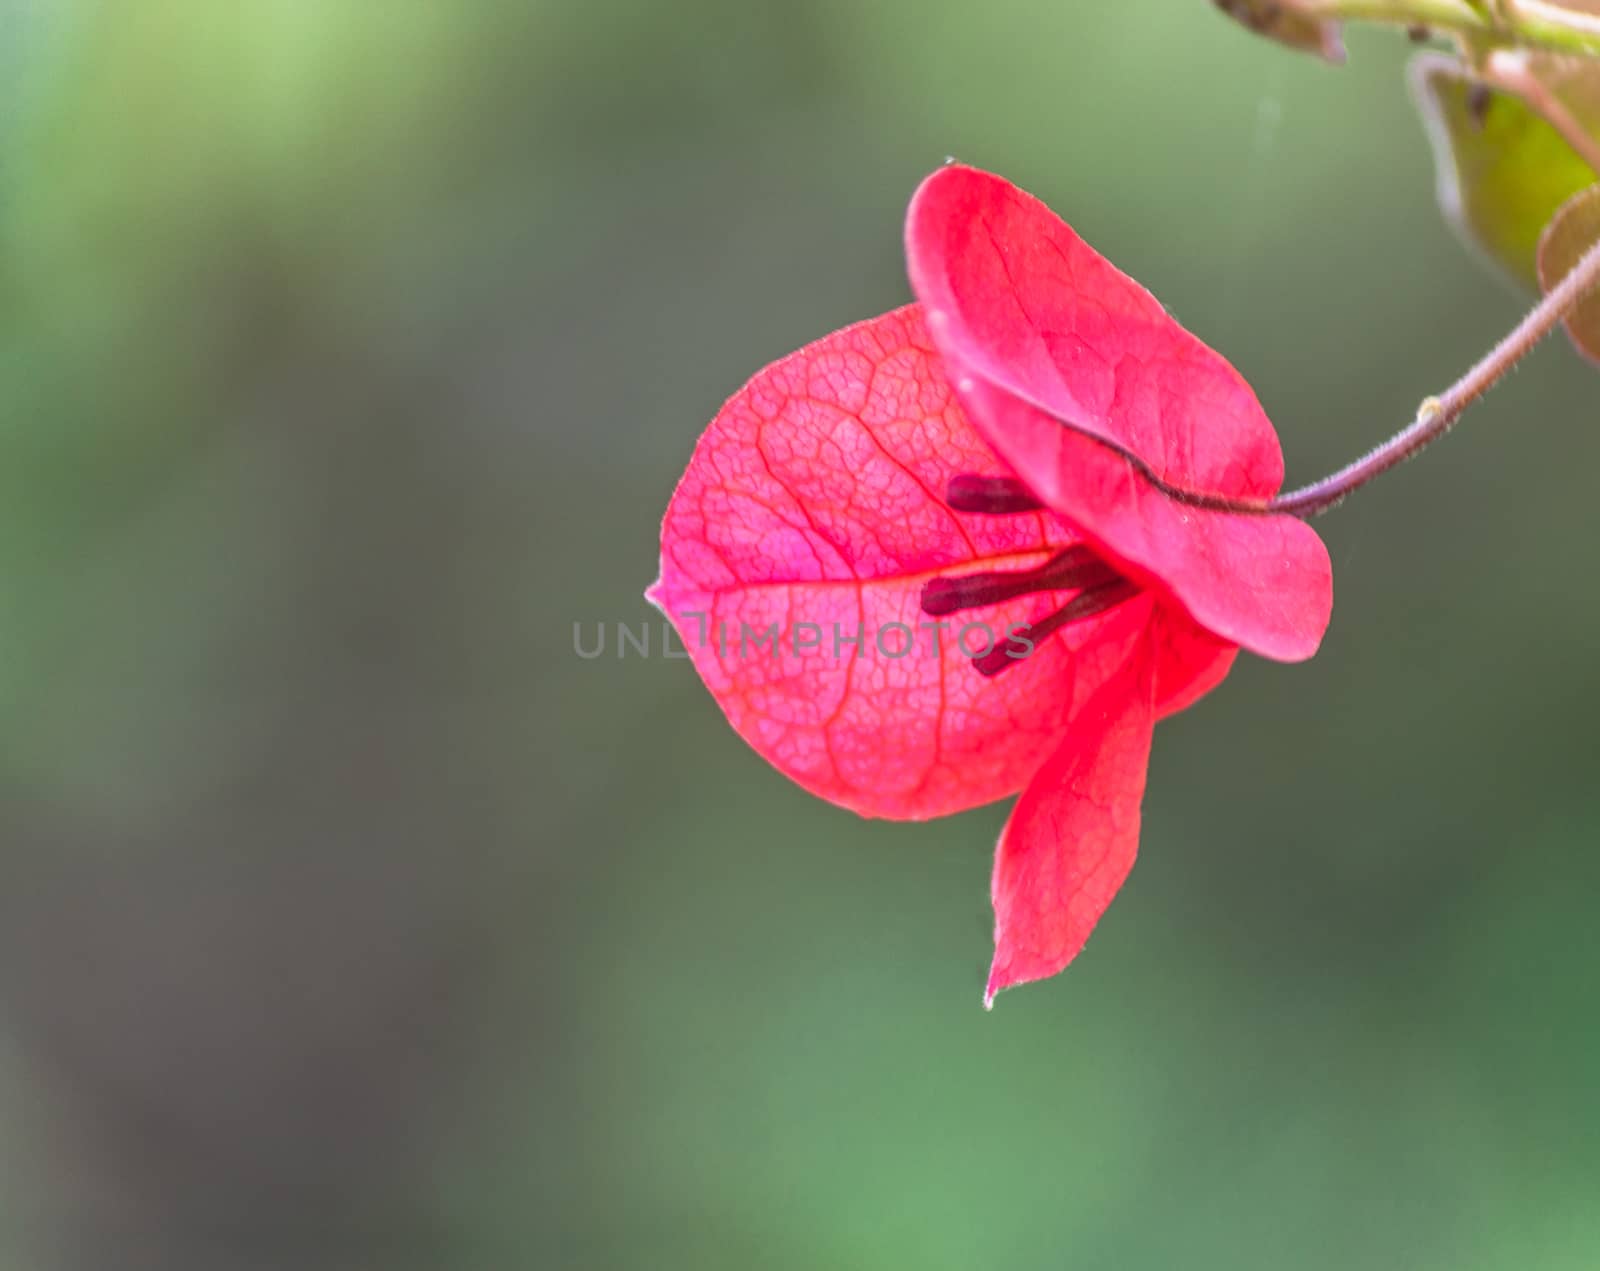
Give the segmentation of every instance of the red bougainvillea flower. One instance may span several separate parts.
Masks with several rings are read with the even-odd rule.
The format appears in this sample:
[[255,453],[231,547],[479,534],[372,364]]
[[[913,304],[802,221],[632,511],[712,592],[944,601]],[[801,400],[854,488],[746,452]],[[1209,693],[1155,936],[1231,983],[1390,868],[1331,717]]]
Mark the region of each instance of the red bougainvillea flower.
[[675,623],[696,668],[737,731],[771,763],[811,792],[865,815],[914,820],[952,813],[1022,791],[999,841],[992,882],[997,942],[985,1002],[1004,987],[1058,973],[1078,952],[1133,864],[1153,724],[1215,688],[1241,648],[1289,662],[1314,654],[1330,616],[1331,572],[1324,544],[1304,522],[1287,515],[1217,508],[1264,505],[1282,483],[1282,459],[1274,431],[1244,379],[1039,202],[998,177],[953,165],[925,180],[909,208],[906,243],[915,304],[837,332],[766,368],[724,406],[700,441],[663,521],[660,578],[647,594]]

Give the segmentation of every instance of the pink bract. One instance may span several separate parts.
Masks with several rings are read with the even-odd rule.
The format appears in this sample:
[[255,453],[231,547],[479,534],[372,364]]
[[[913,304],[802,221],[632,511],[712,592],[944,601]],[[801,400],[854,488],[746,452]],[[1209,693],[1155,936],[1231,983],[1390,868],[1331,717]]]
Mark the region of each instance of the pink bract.
[[[913,202],[907,228],[912,280],[920,303],[836,332],[767,367],[724,406],[701,439],[663,520],[660,577],[647,594],[674,622],[698,672],[740,736],[806,790],[865,815],[921,820],[1022,793],[1001,836],[992,882],[997,944],[986,994],[1056,973],[1076,955],[1133,863],[1153,722],[1203,697],[1226,676],[1240,645],[1287,661],[1313,653],[1326,624],[1332,593],[1326,552],[1316,534],[1293,517],[1205,510],[1167,488],[1259,502],[1276,491],[1283,471],[1275,434],[1243,379],[1037,202],[994,176],[950,166],[927,180]],[[1076,621],[1037,626],[1090,596],[1094,583],[1039,587],[937,620],[923,611],[926,585],[982,573],[1031,578],[1068,549],[1119,582]],[[1042,506],[1023,512],[953,510],[945,496],[952,479],[969,475],[1018,478]],[[985,640],[1048,630],[1000,674],[981,674],[972,665]]]

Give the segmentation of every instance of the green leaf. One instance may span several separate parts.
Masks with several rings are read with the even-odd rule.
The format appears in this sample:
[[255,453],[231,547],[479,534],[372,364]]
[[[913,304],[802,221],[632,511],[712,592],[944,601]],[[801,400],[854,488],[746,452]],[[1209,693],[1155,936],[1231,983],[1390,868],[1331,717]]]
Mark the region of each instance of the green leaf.
[[1212,0],[1219,10],[1259,34],[1290,47],[1315,54],[1332,63],[1338,64],[1346,60],[1338,22],[1314,18],[1288,11],[1278,0]]
[[[1593,185],[1570,198],[1556,213],[1547,226],[1538,245],[1537,259],[1540,284],[1546,294],[1554,289],[1587,251],[1600,241],[1600,185]],[[1600,290],[1589,294],[1566,319],[1567,331],[1574,345],[1583,356],[1600,365]]]
[[[1538,286],[1536,256],[1540,234],[1558,208],[1575,193],[1593,183],[1598,175],[1573,152],[1557,131],[1519,98],[1489,89],[1455,58],[1441,53],[1422,53],[1412,60],[1410,74],[1414,97],[1426,124],[1436,163],[1439,202],[1447,218],[1470,245],[1531,290]],[[1600,135],[1600,84],[1586,66],[1534,56],[1530,64],[1550,92],[1578,120]]]

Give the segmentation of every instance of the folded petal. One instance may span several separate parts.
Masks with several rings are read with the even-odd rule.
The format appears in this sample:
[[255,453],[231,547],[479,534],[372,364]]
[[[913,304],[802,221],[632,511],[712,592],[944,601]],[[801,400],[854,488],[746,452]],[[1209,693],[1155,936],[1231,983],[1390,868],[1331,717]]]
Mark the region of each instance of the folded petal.
[[1305,660],[1316,652],[1332,613],[1331,563],[1321,538],[1307,523],[1288,515],[1242,514],[1205,510],[1171,498],[1145,479],[1125,455],[1090,436],[1062,426],[1043,412],[984,380],[964,377],[957,380],[962,402],[1001,456],[1015,468],[1042,501],[1072,522],[1106,559],[1147,587],[1178,602],[1203,628],[1262,656],[1286,662]]
[[1154,651],[1148,639],[1137,644],[1126,661],[1080,704],[1063,741],[1023,791],[1001,835],[991,884],[995,916],[995,953],[985,993],[986,1007],[1002,989],[1059,973],[1078,953],[1134,864],[1154,718]]
[[1158,606],[1150,628],[1155,647],[1154,709],[1158,720],[1185,710],[1218,686],[1226,678],[1239,652],[1239,646],[1220,639],[1198,625],[1184,612],[1171,606]]
[[1248,383],[1224,358],[1178,324],[1149,292],[1096,252],[1042,202],[998,176],[953,164],[927,177],[911,200],[906,229],[909,277],[939,349],[967,370],[1071,425],[1136,456],[1171,486],[1239,498],[1271,496],[1282,482],[1283,464],[1277,437]]
[[1174,599],[1216,636],[1272,658],[1293,662],[1312,655],[1331,613],[1331,569],[1320,537],[1296,517],[1219,513],[1173,497],[1148,477],[1193,494],[1259,501],[1277,492],[1283,464],[1275,433],[1248,385],[1227,361],[1171,319],[1151,295],[1090,248],[1044,205],[999,177],[954,165],[928,177],[913,199],[906,229],[912,287],[926,308],[928,326],[975,427],[1039,497],[1134,578]]
[[922,583],[942,574],[1035,567],[1077,537],[1049,513],[995,516],[952,513],[941,500],[950,477],[963,472],[1005,473],[956,401],[915,306],[837,332],[770,366],[726,404],[703,436],[668,509],[662,531],[661,575],[648,595],[674,622],[694,664],[736,730],[771,763],[811,792],[868,815],[915,819],[953,812],[1015,793],[1047,757],[1074,701],[1117,667],[1139,640],[1154,607],[1144,596],[1044,640],[1033,656],[987,680],[968,661],[1014,624],[1035,621],[1062,605],[1070,593],[1042,593],[943,620],[942,630],[919,611]]

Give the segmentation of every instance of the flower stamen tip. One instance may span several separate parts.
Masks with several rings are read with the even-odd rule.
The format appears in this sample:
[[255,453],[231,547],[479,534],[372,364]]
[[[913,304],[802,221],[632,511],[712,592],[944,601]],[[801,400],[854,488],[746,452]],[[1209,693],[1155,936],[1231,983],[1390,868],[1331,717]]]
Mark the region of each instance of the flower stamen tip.
[[951,478],[947,485],[945,502],[953,511],[996,515],[1006,515],[1039,511],[1043,506],[1021,481],[1008,477],[961,474]]

